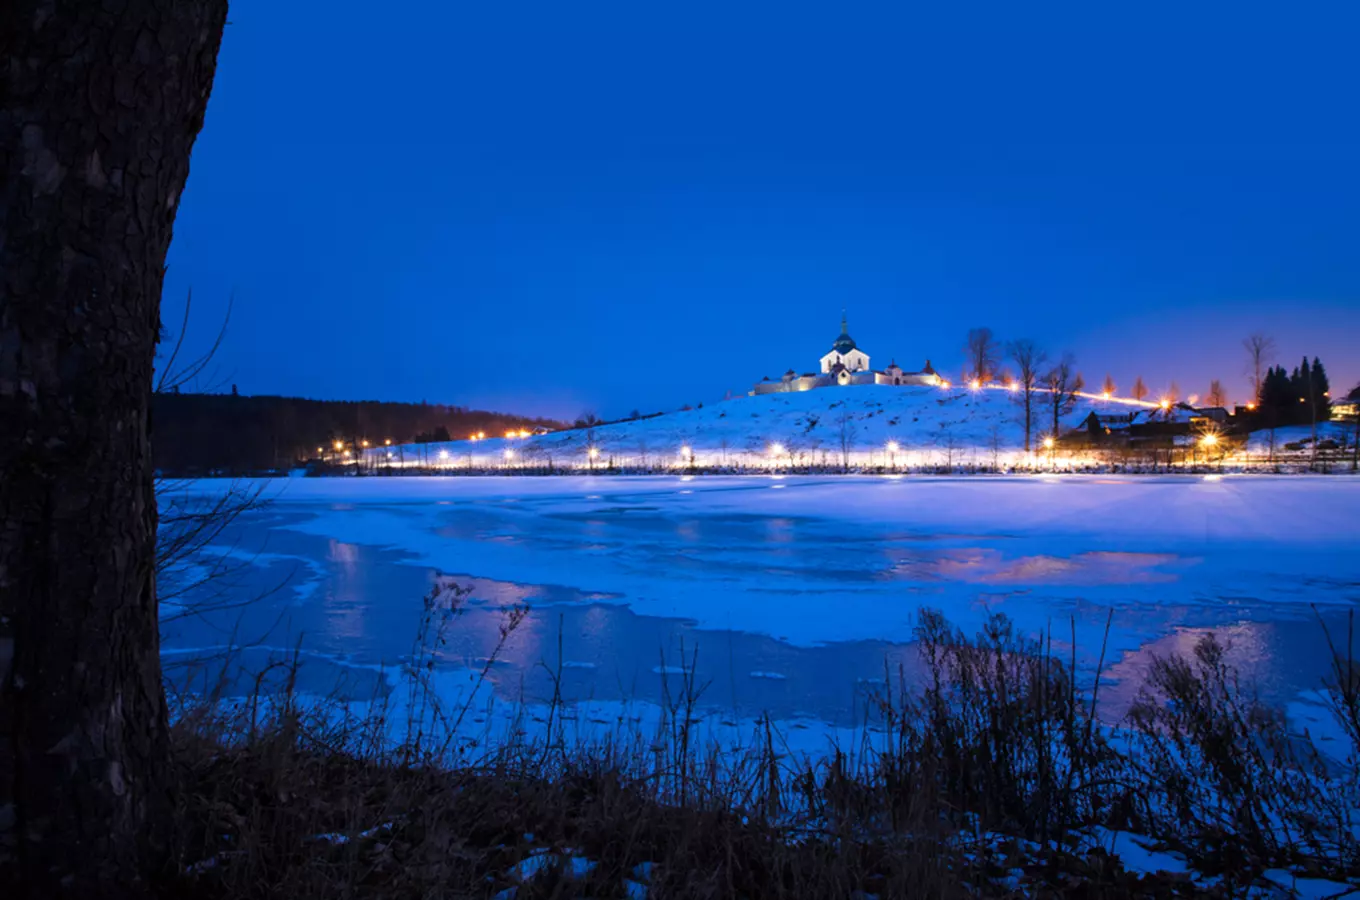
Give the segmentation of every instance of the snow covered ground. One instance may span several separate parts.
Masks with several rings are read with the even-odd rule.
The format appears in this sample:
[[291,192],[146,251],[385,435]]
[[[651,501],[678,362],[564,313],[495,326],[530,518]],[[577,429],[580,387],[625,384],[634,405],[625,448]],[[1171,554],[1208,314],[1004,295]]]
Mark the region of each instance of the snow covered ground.
[[[854,386],[737,398],[701,408],[635,421],[519,439],[488,435],[485,439],[377,448],[366,452],[370,461],[395,465],[433,464],[451,467],[517,465],[591,466],[592,458],[596,466],[681,466],[691,463],[699,466],[840,464],[844,445],[853,465],[910,467],[942,464],[951,459],[954,465],[1015,464],[1024,460],[1023,411],[1016,395],[1003,388]],[[1079,424],[1093,411],[1122,413],[1151,408],[1155,404],[1083,395],[1059,423],[1063,432]],[[1032,433],[1035,445],[1052,430],[1052,411],[1045,406],[1047,395],[1036,393]]]

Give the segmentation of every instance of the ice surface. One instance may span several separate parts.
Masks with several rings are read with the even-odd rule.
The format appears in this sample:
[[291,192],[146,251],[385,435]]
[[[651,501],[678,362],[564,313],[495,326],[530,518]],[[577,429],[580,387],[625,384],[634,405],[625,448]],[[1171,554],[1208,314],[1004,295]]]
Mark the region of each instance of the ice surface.
[[[994,611],[1006,612],[1026,634],[1052,633],[1057,647],[1076,639],[1078,667],[1089,673],[1099,656],[1107,615],[1112,617],[1103,698],[1138,685],[1153,653],[1185,652],[1210,629],[1228,638],[1239,658],[1280,673],[1281,692],[1315,688],[1322,641],[1313,615],[1342,616],[1360,601],[1360,480],[1346,477],[1059,477],[971,478],[789,477],[785,478],[644,477],[292,479],[268,486],[276,505],[254,526],[269,537],[270,563],[297,565],[307,591],[287,590],[271,614],[287,614],[306,639],[305,651],[378,679],[400,666],[419,625],[421,596],[433,581],[469,585],[469,616],[458,622],[455,648],[437,658],[440,689],[465,688],[495,645],[500,609],[527,602],[534,614],[491,672],[505,699],[533,694],[535,673],[561,668],[568,700],[589,700],[579,718],[613,720],[621,697],[652,699],[668,679],[672,691],[691,667],[699,684],[719,680],[708,700],[741,692],[740,713],[774,704],[785,721],[815,723],[833,702],[852,718],[855,700],[882,678],[884,658],[910,639],[919,607],[934,607],[969,632]],[[639,627],[658,620],[688,622],[685,648],[639,641]],[[216,633],[166,637],[168,652],[225,647],[236,626],[225,622]],[[504,726],[496,710],[473,724]],[[222,486],[198,481],[186,489],[206,493]],[[558,660],[558,627],[569,628]]]

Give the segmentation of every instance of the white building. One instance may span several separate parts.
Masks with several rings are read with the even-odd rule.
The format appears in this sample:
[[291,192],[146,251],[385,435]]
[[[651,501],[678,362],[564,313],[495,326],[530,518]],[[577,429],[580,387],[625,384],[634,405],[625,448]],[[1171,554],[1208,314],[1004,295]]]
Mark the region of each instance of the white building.
[[917,372],[905,372],[893,361],[883,372],[870,369],[870,356],[859,348],[849,333],[846,319],[843,314],[840,334],[833,343],[831,350],[820,358],[820,373],[797,374],[793,369],[788,370],[779,381],[771,381],[768,377],[754,387],[750,394],[755,395],[772,393],[805,391],[813,388],[862,384],[899,385],[939,385],[944,382],[927,360],[924,368]]
[[840,335],[833,344],[831,351],[821,357],[820,364],[822,374],[832,374],[834,368],[838,365],[848,372],[853,373],[869,370],[870,357],[857,347],[856,343],[848,333],[847,321],[843,312]]

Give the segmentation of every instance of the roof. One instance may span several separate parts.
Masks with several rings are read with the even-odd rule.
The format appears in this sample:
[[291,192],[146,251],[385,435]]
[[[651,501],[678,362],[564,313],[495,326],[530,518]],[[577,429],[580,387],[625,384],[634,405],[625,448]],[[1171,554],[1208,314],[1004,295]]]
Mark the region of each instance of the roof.
[[843,314],[841,332],[833,344],[833,350],[838,353],[845,354],[858,348],[853,338],[848,333],[847,320]]

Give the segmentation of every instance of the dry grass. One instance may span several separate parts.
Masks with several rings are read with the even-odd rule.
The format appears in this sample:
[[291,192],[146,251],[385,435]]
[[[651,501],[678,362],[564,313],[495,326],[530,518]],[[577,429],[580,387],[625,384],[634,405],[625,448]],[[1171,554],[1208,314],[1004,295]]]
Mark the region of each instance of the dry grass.
[[[620,734],[596,743],[565,742],[550,724],[544,739],[512,741],[475,760],[459,755],[448,733],[460,712],[444,709],[395,730],[379,711],[352,718],[334,704],[303,705],[290,692],[259,705],[200,704],[183,711],[175,727],[178,845],[176,867],[157,886],[164,897],[511,897],[625,897],[698,897],[1239,896],[1269,868],[1282,866],[1339,880],[1360,876],[1354,813],[1360,806],[1356,758],[1331,767],[1235,681],[1215,643],[1205,642],[1192,659],[1161,662],[1125,731],[1112,736],[1094,723],[1095,693],[1081,690],[1048,641],[1025,640],[1000,616],[972,639],[927,612],[918,632],[929,675],[925,686],[911,687],[898,675],[877,700],[886,742],[840,750],[814,763],[786,755],[773,722],[740,754],[705,745],[693,734],[696,688],[683,682],[659,735]],[[1133,873],[1083,838],[1096,827],[1137,832],[1178,851],[1213,881]],[[1338,655],[1337,713],[1360,722],[1352,664]],[[435,593],[421,644],[430,644],[456,617]],[[540,860],[536,877],[520,877],[527,860]]]

